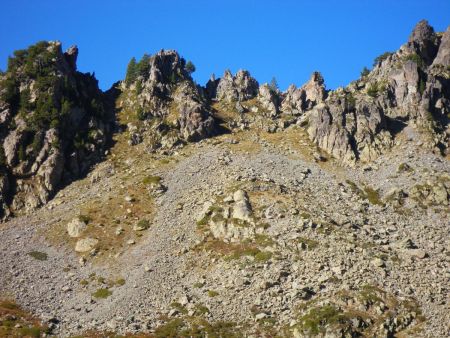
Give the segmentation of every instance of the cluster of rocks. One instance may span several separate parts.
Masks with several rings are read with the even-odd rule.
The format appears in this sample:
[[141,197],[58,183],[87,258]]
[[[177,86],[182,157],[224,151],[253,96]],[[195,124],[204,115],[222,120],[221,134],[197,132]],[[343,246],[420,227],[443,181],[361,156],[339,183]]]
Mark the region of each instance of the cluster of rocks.
[[195,84],[186,68],[186,61],[174,50],[163,50],[150,57],[146,61],[147,72],[137,77],[135,81],[129,85],[124,82],[119,86],[119,90],[125,99],[119,100],[121,108],[133,114],[143,121],[143,126],[138,128],[132,124],[128,126],[130,130],[130,144],[134,145],[146,140],[151,151],[161,147],[170,148],[184,141],[194,141],[214,135],[215,125],[201,88]]
[[223,199],[220,204],[216,201],[213,202],[209,201],[205,202],[204,207],[196,223],[201,226],[207,226],[213,237],[228,242],[239,242],[243,240],[253,238],[257,231],[262,229],[256,227],[256,223],[253,215],[252,208],[247,193],[243,190],[238,190]]

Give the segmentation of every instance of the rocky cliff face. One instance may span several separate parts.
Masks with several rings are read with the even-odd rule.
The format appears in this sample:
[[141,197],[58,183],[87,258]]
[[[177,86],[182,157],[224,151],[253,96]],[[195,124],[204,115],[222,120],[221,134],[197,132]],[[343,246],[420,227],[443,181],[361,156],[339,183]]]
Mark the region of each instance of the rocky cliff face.
[[94,76],[77,72],[76,65],[78,50],[75,46],[63,53],[59,42],[41,42],[24,50],[16,51],[9,60],[7,72],[0,76],[0,217],[5,217],[20,210],[32,210],[48,201],[58,188],[85,173],[92,164],[99,159],[106,148],[108,138],[112,130],[112,115]]
[[202,89],[194,83],[186,66],[186,61],[174,51],[162,51],[150,57],[144,56],[137,66],[137,72],[129,85],[123,82],[118,86],[122,94],[118,104],[126,113],[129,122],[130,136],[130,144],[135,145],[144,141],[150,150],[171,148],[188,141],[195,141],[213,135],[215,131],[214,126],[214,120],[210,112]]
[[444,152],[448,146],[449,134],[449,81],[450,71],[448,62],[449,44],[449,30],[442,35],[436,34],[426,21],[421,21],[415,28],[406,44],[394,53],[387,53],[377,59],[374,69],[368,74],[344,88],[331,92],[327,100],[308,113],[309,121],[308,131],[311,137],[319,146],[338,158],[348,162],[357,160],[370,161],[377,157],[381,151],[392,144],[392,139],[402,126],[411,123],[421,127],[428,135],[428,147]]

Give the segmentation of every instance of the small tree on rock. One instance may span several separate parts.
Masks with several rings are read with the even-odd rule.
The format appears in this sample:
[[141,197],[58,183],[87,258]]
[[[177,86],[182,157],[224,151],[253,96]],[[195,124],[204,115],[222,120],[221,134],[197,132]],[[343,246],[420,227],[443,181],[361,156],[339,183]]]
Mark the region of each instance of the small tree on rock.
[[271,81],[269,85],[270,89],[274,92],[277,92],[279,89],[277,81],[275,77],[272,77]]
[[186,72],[190,75],[196,71],[196,68],[194,64],[190,61],[188,61],[185,66],[185,68]]
[[127,87],[136,80],[138,73],[137,65],[135,57],[133,57],[128,64],[127,69],[127,71],[125,81]]

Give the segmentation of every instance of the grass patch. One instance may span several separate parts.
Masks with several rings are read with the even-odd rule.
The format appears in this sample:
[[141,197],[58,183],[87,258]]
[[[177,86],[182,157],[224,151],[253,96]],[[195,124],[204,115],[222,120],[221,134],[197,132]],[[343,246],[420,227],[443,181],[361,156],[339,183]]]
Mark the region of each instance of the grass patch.
[[326,305],[314,308],[300,318],[299,321],[300,322],[299,327],[302,331],[307,332],[313,335],[318,335],[325,332],[326,326],[332,325],[337,323],[341,321],[345,318],[341,311],[332,305]]
[[7,300],[0,300],[0,337],[34,337],[38,338],[49,332],[48,328],[28,313],[22,310],[18,305],[11,301]]
[[99,288],[91,295],[96,298],[105,299],[109,297],[112,293],[109,289],[105,288]]
[[367,199],[368,200],[370,204],[384,206],[384,204],[381,199],[378,190],[376,190],[368,186],[364,186],[362,190],[356,183],[355,183],[349,180],[345,180],[351,191],[352,191],[363,199]]
[[208,290],[207,293],[209,297],[215,297],[219,295],[220,294],[216,291],[212,290]]
[[259,251],[254,257],[256,262],[265,262],[271,259],[272,258],[272,254],[271,252],[263,251]]
[[46,261],[48,259],[48,255],[46,253],[38,251],[32,251],[27,254],[37,260],[44,261]]
[[184,306],[178,302],[173,302],[169,305],[174,309],[175,309],[179,312],[183,314],[187,314],[188,312],[188,311],[185,306]]
[[173,319],[155,329],[154,338],[177,338],[186,337],[198,338],[202,337],[219,338],[219,337],[236,338],[245,337],[244,333],[238,328],[236,323],[218,321],[220,322],[210,323],[202,318],[196,317],[191,318],[179,318]]
[[162,178],[158,176],[145,176],[147,177],[143,178],[142,183],[146,185],[155,184],[157,184],[161,182]]
[[117,286],[121,286],[125,285],[126,282],[124,278],[120,278],[116,280],[115,285]]
[[92,218],[88,215],[82,214],[78,216],[79,220],[87,224],[92,221]]

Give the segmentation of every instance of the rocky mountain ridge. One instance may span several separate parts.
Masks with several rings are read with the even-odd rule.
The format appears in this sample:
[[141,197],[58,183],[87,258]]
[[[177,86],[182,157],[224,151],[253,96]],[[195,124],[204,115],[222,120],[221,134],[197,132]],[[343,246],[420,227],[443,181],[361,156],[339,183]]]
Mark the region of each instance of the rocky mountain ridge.
[[2,220],[0,230],[0,336],[110,337],[121,333],[132,337],[446,337],[450,331],[448,298],[450,171],[448,158],[449,64],[450,27],[445,33],[437,33],[422,20],[399,51],[378,56],[372,71],[364,69],[359,79],[342,88],[327,90],[322,75],[315,71],[307,83],[281,92],[275,84],[259,84],[247,71],[227,72],[220,78],[212,77],[204,87],[195,83],[191,76],[196,67],[174,51],[166,50],[129,61],[126,78],[102,94],[93,75],[76,71],[76,46],[63,53],[58,42],[43,42],[14,54],[5,73],[0,74],[0,181]]
[[[161,148],[166,150],[230,130],[247,128],[256,123],[273,132],[283,129],[292,124],[304,126],[313,141],[323,150],[347,164],[353,164],[357,161],[369,162],[393,144],[396,133],[408,123],[415,123],[428,133],[428,146],[445,154],[449,141],[449,30],[439,35],[425,21],[421,21],[414,29],[407,43],[395,53],[385,53],[376,63],[374,69],[346,87],[332,91],[326,90],[323,77],[315,71],[308,83],[299,88],[291,86],[283,93],[267,84],[259,85],[249,72],[242,70],[233,75],[227,70],[221,79],[212,78],[204,87],[197,85],[186,68],[186,61],[174,51],[161,51],[140,61],[140,70],[121,83],[108,95],[101,93],[93,77],[76,72],[77,48],[73,47],[63,54],[58,43],[41,43],[25,51],[18,51],[10,61],[10,66],[2,78],[2,127],[3,159],[1,184],[2,208],[5,216],[21,209],[31,210],[47,202],[60,185],[87,171],[105,149],[106,140],[113,133],[114,101],[119,94],[118,107],[127,111],[130,116],[128,126],[131,146],[146,141],[149,152]],[[71,125],[64,133],[71,144],[64,142],[61,150],[51,146],[59,141],[58,130],[51,124]],[[22,119],[27,113],[45,124],[37,132],[31,131],[29,119]],[[224,131],[221,127],[221,110],[229,111]],[[47,89],[37,87],[47,76]]]

